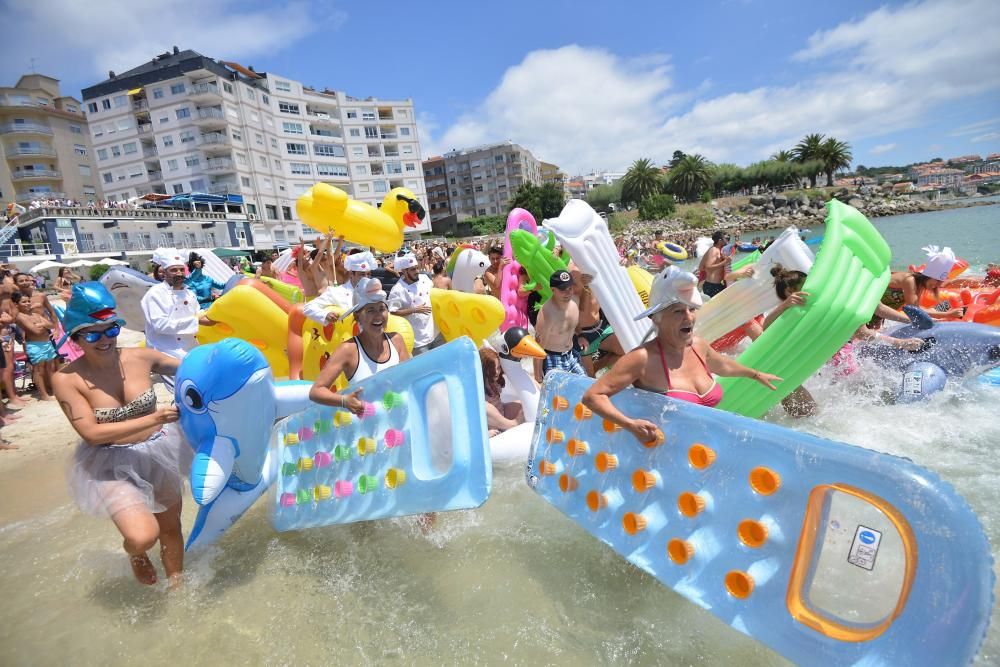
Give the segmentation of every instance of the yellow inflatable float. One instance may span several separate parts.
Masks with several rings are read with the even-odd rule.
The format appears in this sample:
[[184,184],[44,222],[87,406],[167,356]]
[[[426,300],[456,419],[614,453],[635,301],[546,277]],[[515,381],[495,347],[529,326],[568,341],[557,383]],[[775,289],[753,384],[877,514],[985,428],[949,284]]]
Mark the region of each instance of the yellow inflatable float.
[[627,267],[627,272],[632,283],[635,289],[639,295],[644,305],[648,307],[649,295],[653,280],[652,274],[637,265],[631,265]]
[[382,252],[396,252],[402,244],[404,227],[416,227],[425,215],[425,211],[413,192],[405,188],[394,188],[386,195],[380,208],[350,198],[344,190],[325,183],[317,183],[298,198],[296,209],[301,220],[317,231],[343,237],[349,242],[365,246],[370,246]]
[[276,377],[289,377],[289,362],[286,350],[289,303],[260,282],[248,280],[234,287],[213,303],[205,314],[216,325],[200,327],[197,337],[200,344],[219,342],[223,339],[233,337],[245,340],[262,351]]

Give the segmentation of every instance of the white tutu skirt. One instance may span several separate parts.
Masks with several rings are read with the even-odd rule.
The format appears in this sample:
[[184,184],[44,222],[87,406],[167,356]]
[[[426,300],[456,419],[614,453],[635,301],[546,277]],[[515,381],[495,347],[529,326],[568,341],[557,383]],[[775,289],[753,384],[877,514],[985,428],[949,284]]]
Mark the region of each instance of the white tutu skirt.
[[82,442],[76,448],[68,476],[70,492],[80,509],[89,514],[112,517],[123,510],[141,504],[154,513],[162,512],[178,503],[182,499],[183,480],[189,472],[193,454],[177,424],[168,424],[145,441],[126,445],[92,446]]

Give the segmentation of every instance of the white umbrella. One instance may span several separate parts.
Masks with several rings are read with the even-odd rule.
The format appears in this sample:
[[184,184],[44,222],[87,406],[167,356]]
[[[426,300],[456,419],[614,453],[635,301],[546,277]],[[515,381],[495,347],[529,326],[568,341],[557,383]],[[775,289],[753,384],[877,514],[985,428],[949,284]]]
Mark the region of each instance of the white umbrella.
[[118,259],[108,258],[102,258],[104,259],[97,260],[95,264],[114,265],[128,265],[128,262],[123,261]]
[[40,271],[45,271],[54,268],[60,268],[68,266],[68,265],[50,260],[46,260],[28,270],[31,273],[36,273]]
[[67,265],[72,268],[77,268],[87,266],[92,266],[96,263],[88,260],[81,259]]

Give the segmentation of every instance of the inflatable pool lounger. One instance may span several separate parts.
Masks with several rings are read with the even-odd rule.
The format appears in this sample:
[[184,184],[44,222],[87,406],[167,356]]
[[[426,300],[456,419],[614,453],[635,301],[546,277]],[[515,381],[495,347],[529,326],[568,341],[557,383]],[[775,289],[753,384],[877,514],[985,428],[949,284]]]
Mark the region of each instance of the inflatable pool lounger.
[[910,461],[630,388],[613,397],[613,403],[628,416],[648,419],[661,426],[661,437],[647,445],[590,412],[580,401],[592,381],[558,371],[546,376],[527,468],[527,483],[546,500],[635,565],[728,624],[799,664],[958,665],[970,663],[984,638],[993,604],[994,576],[990,548],[977,517],[947,482]]

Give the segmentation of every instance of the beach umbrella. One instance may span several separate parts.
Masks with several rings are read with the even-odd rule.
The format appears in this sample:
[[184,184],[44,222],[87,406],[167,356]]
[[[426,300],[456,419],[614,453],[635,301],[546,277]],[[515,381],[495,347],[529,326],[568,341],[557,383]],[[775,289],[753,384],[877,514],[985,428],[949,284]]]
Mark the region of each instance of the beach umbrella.
[[72,268],[76,268],[95,265],[96,262],[92,261],[81,259],[66,265]]
[[42,271],[46,271],[53,268],[60,268],[68,266],[67,264],[57,262],[50,260],[46,260],[28,270],[31,273],[36,273]]
[[102,258],[104,259],[97,260],[95,264],[116,265],[128,265],[128,262],[117,259],[109,258]]

